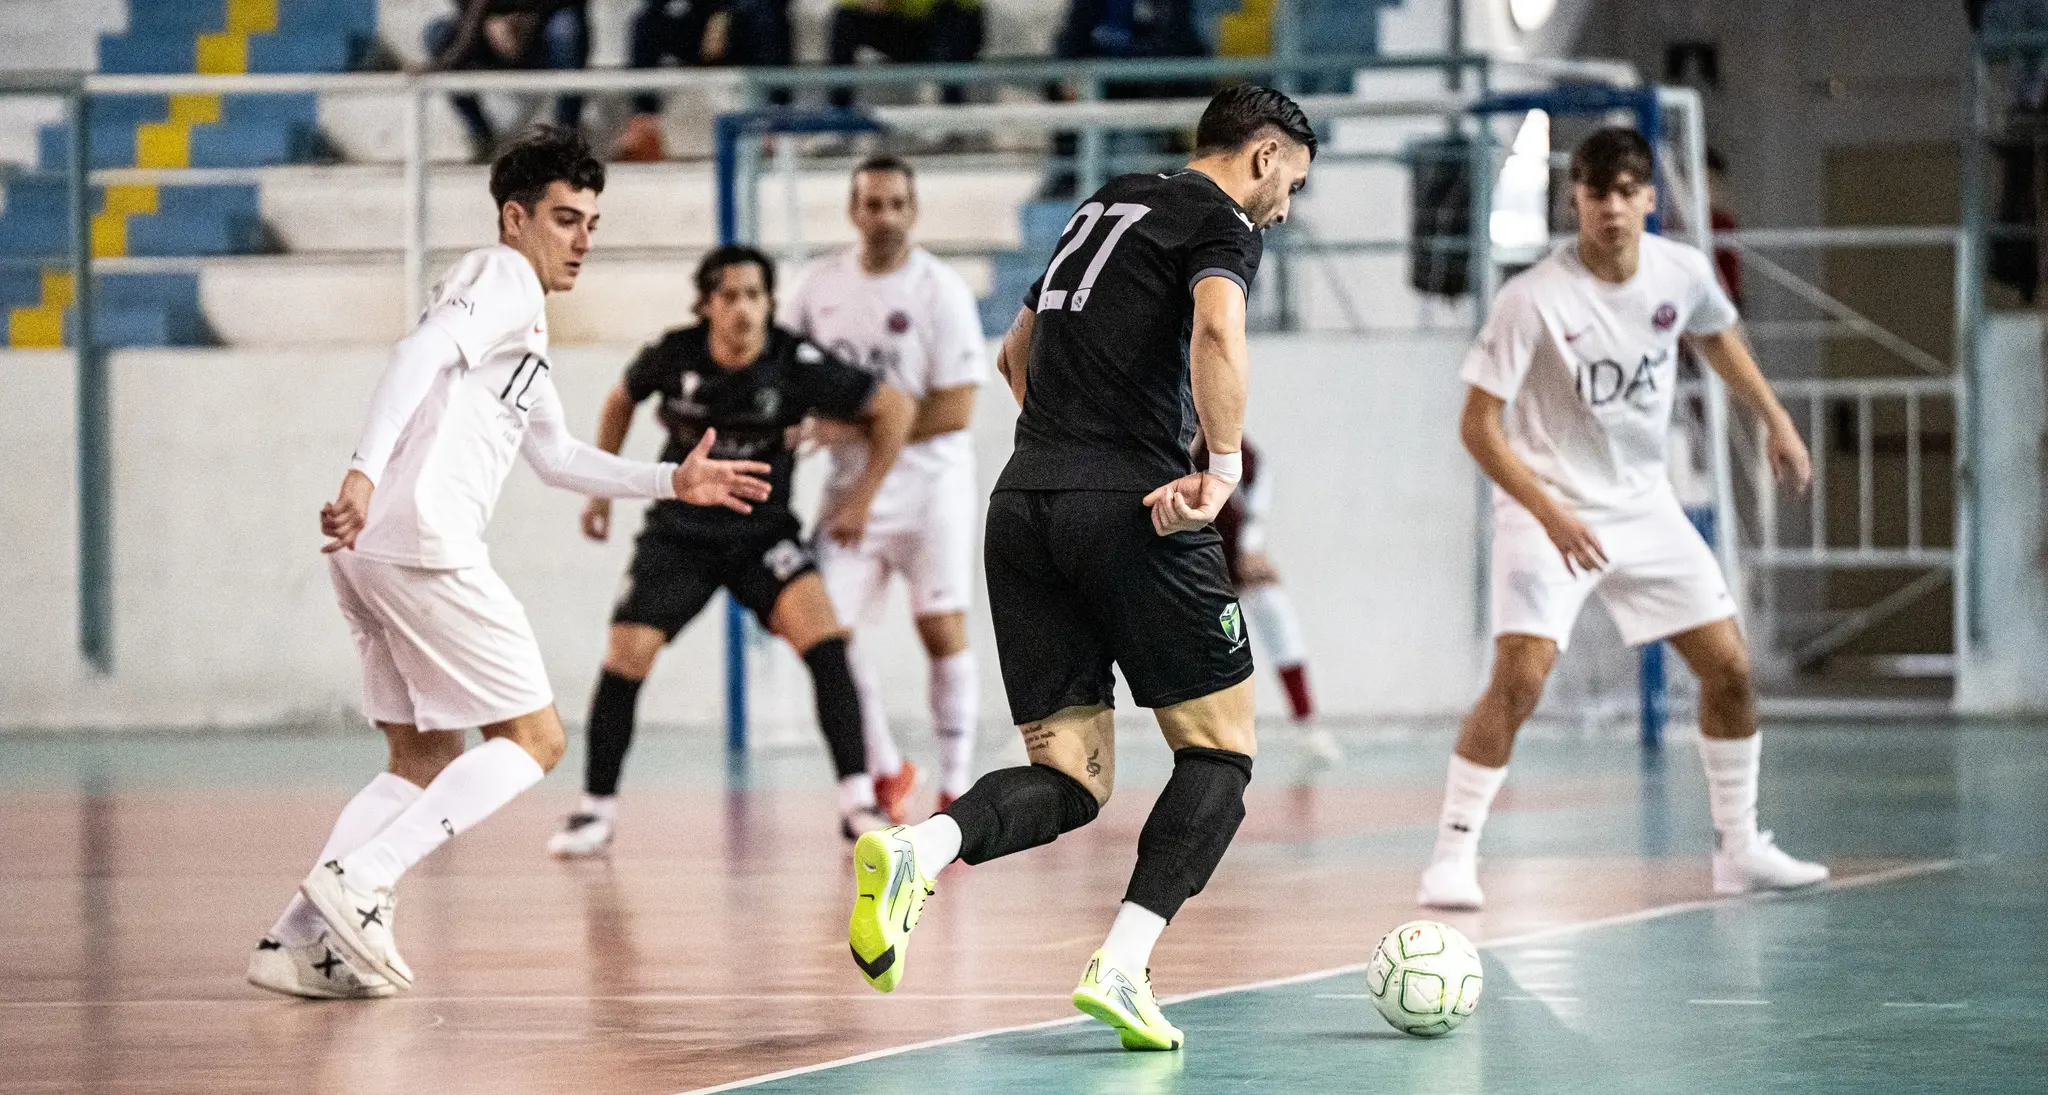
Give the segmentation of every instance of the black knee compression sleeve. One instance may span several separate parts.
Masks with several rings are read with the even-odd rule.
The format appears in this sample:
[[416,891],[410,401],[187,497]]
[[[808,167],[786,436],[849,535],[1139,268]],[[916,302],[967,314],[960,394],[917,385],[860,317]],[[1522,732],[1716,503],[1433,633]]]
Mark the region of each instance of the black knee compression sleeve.
[[586,761],[585,792],[597,796],[615,795],[624,758],[630,746],[634,730],[637,698],[642,682],[607,671],[602,672],[594,695],[586,734],[588,750]]
[[864,773],[867,767],[859,696],[850,670],[845,637],[834,637],[817,642],[803,656],[813,681],[816,712],[821,731],[826,740],[838,777]]
[[1253,758],[1243,753],[1190,746],[1176,751],[1174,772],[1157,799],[1140,835],[1137,863],[1124,899],[1170,921],[1187,898],[1201,892],[1228,847],[1244,817],[1243,796],[1252,774]]
[[1034,765],[996,770],[985,775],[945,811],[958,824],[962,835],[960,858],[970,866],[1054,841],[1058,836],[1093,821],[1101,809],[1092,792],[1072,777],[1052,767]]

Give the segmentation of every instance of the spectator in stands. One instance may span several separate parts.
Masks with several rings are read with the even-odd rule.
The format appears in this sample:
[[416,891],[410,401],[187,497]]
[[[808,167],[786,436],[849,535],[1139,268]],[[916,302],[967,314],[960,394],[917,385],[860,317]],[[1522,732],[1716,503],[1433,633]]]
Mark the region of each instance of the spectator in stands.
[[[859,48],[865,46],[898,63],[941,63],[973,61],[979,57],[984,42],[985,18],[981,0],[839,0],[830,29],[829,60],[834,65],[853,65]],[[830,92],[830,102],[837,107],[851,106],[855,98],[852,88],[840,87]],[[942,99],[951,105],[964,102],[964,89],[956,85],[942,88]]]
[[[792,60],[788,0],[647,0],[631,26],[630,63],[632,68],[651,69],[670,63],[686,66],[787,66]],[[660,126],[661,96],[650,92],[634,96],[634,114],[616,145],[615,158],[627,162],[653,162],[664,158]],[[770,91],[770,102],[783,106],[791,100],[789,90],[777,88]]]
[[[424,71],[491,69],[581,69],[587,66],[590,39],[587,0],[458,0],[458,14],[433,21],[424,35],[429,56]],[[458,95],[452,98],[468,129],[474,159],[484,163],[496,152],[497,134],[475,95]],[[571,131],[579,128],[583,104],[581,95],[564,95],[556,101],[556,124]]]
[[[1066,17],[1053,43],[1055,56],[1062,59],[1206,57],[1211,52],[1196,28],[1190,0],[1071,0]],[[1102,92],[1107,99],[1207,97],[1215,90],[1209,81],[1120,82],[1107,83]],[[1055,167],[1039,192],[1042,199],[1074,198],[1077,176],[1070,168]],[[1185,150],[1183,137],[1147,135],[1123,141],[1141,151],[1165,153]],[[1070,160],[1079,148],[1075,133],[1063,132],[1054,134],[1054,156]],[[1059,102],[1073,99],[1072,90],[1055,84],[1047,89],[1047,97]]]

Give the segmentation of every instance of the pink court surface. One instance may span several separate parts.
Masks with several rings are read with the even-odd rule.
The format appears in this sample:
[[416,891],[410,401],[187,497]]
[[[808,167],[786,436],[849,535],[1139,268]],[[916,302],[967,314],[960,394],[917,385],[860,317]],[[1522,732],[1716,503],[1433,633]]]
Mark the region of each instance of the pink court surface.
[[[1487,838],[1485,913],[1444,916],[1487,949],[1487,998],[1469,1026],[1436,1043],[1394,1036],[1371,1010],[1355,972],[1383,931],[1414,917],[1414,880],[1431,838],[1448,732],[1348,734],[1343,765],[1313,775],[1280,738],[1261,756],[1244,826],[1218,875],[1171,926],[1153,960],[1154,982],[1187,1026],[1190,1048],[1167,1065],[1134,1063],[1104,1027],[1072,1022],[1067,996],[1122,894],[1139,828],[1168,764],[1153,735],[1127,732],[1119,753],[1124,786],[1095,825],[1030,854],[945,874],[918,930],[904,987],[887,997],[867,989],[848,957],[844,929],[852,882],[821,756],[770,756],[733,771],[697,737],[648,733],[629,770],[620,839],[609,861],[556,863],[541,848],[574,794],[577,753],[540,789],[422,863],[401,885],[398,936],[419,978],[413,992],[384,1002],[318,1003],[277,999],[242,982],[247,954],[306,870],[336,809],[380,761],[375,738],[239,734],[0,739],[0,939],[0,1091],[673,1093],[740,1084],[765,1091],[1360,1090],[1361,1069],[1380,1069],[1385,1090],[1545,1090],[1544,1023],[1583,1031],[1609,1005],[1657,1029],[1635,1041],[1646,1077],[1668,1068],[1672,1082],[1620,1090],[1679,1090],[1700,1036],[1769,1014],[1774,1039],[1813,1014],[1789,1004],[1807,985],[1770,994],[1776,940],[1808,939],[1847,965],[1900,950],[1882,931],[1940,935],[1933,927],[1887,902],[1960,903],[1996,869],[2040,881],[2048,747],[2026,729],[1807,727],[1774,733],[1767,748],[1764,813],[1789,849],[1829,860],[1840,882],[1822,891],[1772,899],[1712,900],[1703,786],[1690,748],[1647,757],[1624,740],[1527,742]],[[1922,986],[1894,1003],[1926,1006],[1935,1023],[2002,1024],[1980,986]],[[2043,1045],[2037,1022],[2007,1040],[2017,1054],[1964,1062],[1981,1079],[2007,1073]],[[1848,1033],[1881,1057],[1899,1039],[1864,1025]],[[2043,923],[2038,889],[2001,923]],[[2021,968],[2048,971],[2039,931]]]

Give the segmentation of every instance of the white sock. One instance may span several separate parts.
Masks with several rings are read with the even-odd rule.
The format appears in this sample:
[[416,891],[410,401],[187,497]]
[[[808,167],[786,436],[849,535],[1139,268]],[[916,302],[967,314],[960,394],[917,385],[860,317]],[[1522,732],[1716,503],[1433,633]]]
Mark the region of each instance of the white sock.
[[1307,653],[1298,617],[1291,599],[1284,588],[1277,584],[1267,584],[1240,593],[1240,600],[1251,622],[1251,633],[1264,648],[1267,656],[1273,664],[1280,666],[1298,665],[1306,661]]
[[863,737],[867,756],[867,771],[874,776],[894,776],[902,770],[903,759],[890,731],[877,668],[865,655],[864,644],[857,639],[848,645],[848,660],[861,708]]
[[964,650],[931,662],[929,687],[931,710],[941,755],[940,791],[956,798],[972,786],[974,775],[973,758],[978,717],[979,684],[977,662],[971,650]]
[[865,773],[856,773],[842,778],[837,783],[837,794],[839,811],[842,817],[863,809],[874,809],[877,805],[872,778]]
[[[346,804],[336,819],[330,834],[315,863],[324,863],[347,855],[369,841],[422,794],[421,789],[407,780],[387,772],[378,774]],[[314,941],[325,928],[324,921],[303,897],[295,893],[269,934],[287,946],[298,946]]]
[[1701,736],[1699,750],[1708,783],[1710,814],[1719,838],[1719,847],[1730,850],[1746,846],[1756,838],[1758,827],[1757,810],[1761,744],[1759,733],[1740,739],[1719,739]]
[[1102,949],[1107,951],[1112,963],[1126,970],[1144,970],[1148,967],[1150,953],[1168,922],[1164,917],[1125,900],[1121,905]]
[[1475,856],[1480,834],[1494,800],[1507,775],[1507,767],[1491,768],[1476,764],[1454,753],[1449,764],[1435,852],[1436,860]]
[[394,885],[402,873],[455,835],[467,830],[540,781],[546,773],[518,743],[498,737],[469,750],[449,764],[408,807],[370,842],[341,860],[345,873],[371,888]]
[[924,822],[908,827],[906,835],[915,848],[919,867],[927,876],[936,876],[940,870],[958,858],[962,839],[961,829],[951,816],[942,813],[934,815]]
[[617,806],[617,795],[601,796],[586,793],[582,797],[576,812],[580,814],[586,814],[599,818],[608,823],[615,821]]

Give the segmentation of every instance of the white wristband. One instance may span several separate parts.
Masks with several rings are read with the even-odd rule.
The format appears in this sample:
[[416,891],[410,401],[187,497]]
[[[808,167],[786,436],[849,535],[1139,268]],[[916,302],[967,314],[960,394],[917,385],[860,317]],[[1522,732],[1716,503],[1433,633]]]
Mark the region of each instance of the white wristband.
[[1211,451],[1208,455],[1208,465],[1205,473],[1235,486],[1242,478],[1242,452],[1218,453]]

